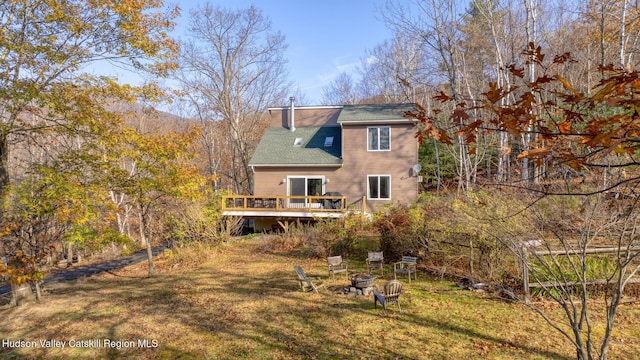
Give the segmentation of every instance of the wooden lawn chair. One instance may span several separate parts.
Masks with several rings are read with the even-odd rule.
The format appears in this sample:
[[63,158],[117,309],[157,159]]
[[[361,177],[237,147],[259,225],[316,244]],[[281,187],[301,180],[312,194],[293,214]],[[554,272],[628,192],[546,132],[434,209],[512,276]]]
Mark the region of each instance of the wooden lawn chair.
[[411,280],[411,274],[414,274],[414,277],[417,281],[417,257],[406,256],[402,256],[402,261],[394,263],[394,279],[397,279],[397,273],[403,274],[407,274],[410,282]]
[[294,269],[298,277],[298,280],[300,284],[302,292],[310,291],[314,291],[319,294],[318,289],[324,287],[324,284],[322,284],[322,280],[318,277],[317,279],[313,281],[309,279],[303,270],[300,265],[294,265]]
[[367,271],[370,275],[372,269],[379,268],[381,271],[381,275],[383,276],[384,275],[384,271],[383,262],[384,261],[383,252],[368,252],[368,256],[366,260]]
[[346,281],[348,277],[348,265],[346,261],[343,261],[342,256],[332,256],[327,258],[329,275],[332,279],[336,273],[340,273],[344,272]]
[[383,289],[383,293],[379,293],[379,292],[375,290],[373,291],[374,297],[374,308],[376,308],[379,301],[386,315],[386,306],[389,304],[397,304],[399,310],[401,310],[399,299],[399,296],[403,293],[402,288],[402,283],[397,280],[392,280],[385,284]]

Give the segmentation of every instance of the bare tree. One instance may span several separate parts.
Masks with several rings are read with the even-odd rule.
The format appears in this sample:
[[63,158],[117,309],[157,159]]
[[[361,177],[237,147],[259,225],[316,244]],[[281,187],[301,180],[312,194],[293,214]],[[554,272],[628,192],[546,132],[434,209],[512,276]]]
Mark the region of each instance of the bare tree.
[[[498,130],[509,129],[518,137],[543,129],[550,124],[558,129],[544,132],[544,138],[530,144],[531,149],[519,155],[529,157],[532,162],[548,162],[551,168],[564,169],[568,174],[563,178],[557,176],[539,185],[526,183],[513,186],[527,196],[526,207],[509,216],[537,214],[533,222],[538,225],[538,244],[546,247],[546,251],[534,250],[529,258],[523,250],[524,269],[525,291],[529,289],[527,278],[530,273],[536,284],[564,310],[564,318],[551,318],[541,310],[536,309],[551,325],[574,344],[579,359],[606,358],[615,318],[625,287],[636,279],[640,265],[640,239],[638,235],[638,188],[640,177],[637,168],[637,113],[635,109],[635,97],[640,91],[637,72],[611,68],[592,95],[583,94],[553,70],[571,62],[568,54],[554,56],[547,63],[539,45],[531,44],[523,54],[539,68],[542,75],[529,82],[525,66],[510,70],[514,77],[526,80],[517,103],[506,107],[498,101],[509,94],[502,89],[491,89],[480,102],[486,114],[481,118],[474,118],[476,108],[458,115],[476,121],[463,136],[475,143],[478,138],[474,136],[481,127]],[[600,286],[604,292],[605,306],[594,305],[590,292],[593,285]],[[599,174],[611,166],[621,170],[617,178],[600,183]],[[488,228],[498,238],[509,233],[499,226],[506,217],[501,217]],[[599,321],[596,314],[603,307],[605,312],[604,336],[597,333],[595,324]],[[452,143],[451,138],[443,137],[440,130],[428,129],[431,134]],[[571,175],[580,171],[589,173],[580,180],[572,180]],[[610,257],[604,260],[597,255],[607,252]],[[540,114],[554,114],[547,118]],[[617,92],[612,88],[625,89]]]
[[357,104],[359,98],[357,90],[351,75],[345,72],[342,72],[326,86],[322,90],[323,93],[321,103],[328,105]]
[[[408,4],[397,1],[388,3],[383,16],[388,25],[408,37],[420,39],[426,48],[425,52],[434,52],[438,57],[436,61],[443,70],[448,87],[447,91],[456,102],[461,100],[463,73],[461,69],[463,65],[463,53],[460,48],[459,44],[462,37],[460,29],[460,15],[459,2],[454,0],[441,1],[433,0],[414,0]],[[458,175],[458,191],[464,190],[469,188],[474,177],[474,168],[468,147],[463,138],[458,137],[457,147]],[[465,126],[465,120],[457,117],[455,125],[459,129]]]
[[[539,227],[537,248],[527,248],[523,260],[527,261],[531,283],[540,288],[544,294],[560,305],[565,318],[555,318],[531,301],[529,305],[551,325],[574,345],[578,359],[607,359],[615,317],[627,285],[634,281],[640,267],[640,239],[638,235],[638,221],[639,211],[637,199],[606,199],[605,193],[589,196],[549,196],[534,206],[529,213]],[[591,295],[595,289],[601,289],[604,300],[604,316],[598,318],[599,307],[595,305]],[[600,327],[604,329],[604,333],[597,331]]]
[[[283,103],[290,86],[287,80],[286,62],[283,56],[287,46],[283,34],[271,31],[271,23],[258,8],[252,6],[246,9],[233,11],[209,4],[194,8],[190,13],[189,34],[184,44],[181,57],[182,69],[178,77],[197,117],[203,122],[222,121],[225,125],[219,128],[226,132],[224,138],[229,140],[228,146],[221,144],[229,153],[222,153],[213,141],[205,142],[211,156],[209,171],[211,176],[222,176],[236,193],[250,193],[253,189],[253,178],[248,165],[250,158],[265,125],[264,111],[268,105]],[[223,165],[222,174],[216,173],[215,162]]]
[[426,100],[426,90],[430,84],[434,83],[432,70],[438,66],[428,62],[422,40],[414,36],[407,36],[401,32],[397,32],[392,39],[384,41],[372,49],[367,51],[359,66],[358,71],[361,77],[358,89],[360,96],[367,99],[379,99],[383,102],[414,102]]
[[[607,359],[617,313],[628,285],[639,281],[638,272],[640,268],[639,204],[637,197],[614,198],[604,193],[588,195],[570,193],[575,184],[550,187],[550,191],[557,191],[556,195],[546,194],[532,202],[519,191],[511,191],[507,188],[497,194],[475,194],[464,200],[469,205],[457,207],[452,219],[463,227],[472,224],[473,229],[488,239],[496,239],[497,243],[509,249],[522,266],[522,277],[524,281],[524,296],[508,291],[503,292],[527,305],[575,348],[577,360]],[[622,192],[630,194],[637,189],[638,182],[623,186]],[[559,307],[549,309],[548,300],[555,302]],[[492,201],[484,203],[484,196],[491,196]],[[535,301],[539,297],[544,297],[544,301]],[[535,296],[529,296],[531,288]]]

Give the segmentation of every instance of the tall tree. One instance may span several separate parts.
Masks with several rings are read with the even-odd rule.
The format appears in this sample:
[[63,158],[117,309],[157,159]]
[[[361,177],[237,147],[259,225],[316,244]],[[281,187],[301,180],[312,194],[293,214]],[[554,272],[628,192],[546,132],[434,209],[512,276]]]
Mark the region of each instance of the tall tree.
[[80,115],[70,118],[60,116],[75,105],[67,100],[76,88],[84,88],[89,84],[98,87],[98,82],[92,82],[90,77],[79,77],[89,65],[96,62],[113,63],[134,70],[147,70],[159,75],[165,75],[176,64],[171,60],[177,49],[176,44],[168,37],[168,32],[173,26],[172,20],[177,14],[177,7],[163,13],[161,0],[139,0],[120,2],[85,0],[56,1],[52,0],[8,0],[0,3],[0,191],[10,183],[9,164],[10,141],[15,134],[23,134],[53,127],[74,128],[82,125],[77,123],[88,120]]
[[[487,86],[488,81],[494,81],[501,86],[509,89],[511,80],[506,65],[508,60],[514,57],[509,52],[511,48],[507,34],[510,23],[509,19],[510,9],[496,0],[475,0],[470,3],[470,8],[464,22],[462,29],[465,34],[463,46],[474,67],[475,78],[473,82],[476,94]],[[507,132],[498,132],[498,157],[496,173],[496,182],[503,182],[507,179],[510,160],[510,139]],[[505,103],[513,101],[513,97],[507,97],[501,100]],[[487,175],[491,174],[490,165],[487,170]],[[491,163],[490,157],[486,162]]]
[[[131,128],[125,128],[120,139],[112,139],[111,147],[108,152],[113,157],[109,160],[115,160],[107,176],[110,187],[126,195],[126,202],[138,211],[140,239],[147,251],[149,267],[148,275],[152,276],[154,272],[153,256],[152,251],[153,242],[150,222],[153,214],[168,197],[178,198],[195,199],[201,195],[200,191],[204,181],[192,161],[194,155],[192,147],[193,140],[199,135],[199,128],[183,134],[172,133],[164,134],[142,134]],[[123,161],[133,164],[130,168],[124,169],[119,165]]]
[[[544,317],[552,326],[571,341],[575,347],[578,359],[606,359],[617,311],[626,287],[640,270],[640,239],[638,235],[638,202],[637,189],[640,184],[637,137],[640,132],[637,99],[640,94],[640,72],[611,67],[605,69],[608,76],[600,81],[592,94],[580,92],[555,70],[572,61],[569,54],[561,54],[546,62],[540,47],[531,44],[524,55],[540,69],[540,75],[530,82],[525,68],[511,67],[512,75],[521,81],[521,88],[515,104],[503,106],[499,100],[515,91],[491,84],[478,105],[487,115],[474,119],[475,112],[465,106],[459,107],[460,115],[475,120],[461,130],[466,141],[474,142],[479,128],[507,131],[517,137],[529,134],[537,135],[518,156],[528,158],[531,162],[569,171],[588,171],[591,176],[578,186],[569,176],[555,178],[541,186],[524,183],[523,187],[536,194],[534,203],[540,203],[542,199],[561,199],[555,209],[563,209],[573,201],[582,203],[575,208],[580,218],[570,231],[555,226],[541,233],[541,243],[551,251],[536,255],[535,259],[542,270],[536,273],[536,280],[542,284],[543,291],[561,306],[565,315],[564,329],[548,317]],[[601,253],[593,247],[602,247],[603,243],[613,248],[614,258],[603,281],[605,292],[604,332],[598,345],[595,336],[595,318],[588,291],[593,279],[588,271],[591,253]],[[444,130],[432,127],[432,119],[416,114],[424,123],[430,135],[451,143]],[[611,167],[623,169],[623,174],[607,182],[600,182],[597,175]],[[561,210],[549,212],[546,206],[542,218],[562,216]],[[454,101],[451,97],[440,96],[443,101]],[[565,255],[564,261],[549,255]],[[562,263],[568,264],[568,270],[563,269]]]
[[351,75],[345,72],[341,72],[338,76],[322,89],[322,104],[331,105],[354,104],[358,103],[359,98],[356,86]]
[[411,102],[424,101],[427,87],[435,82],[431,75],[437,66],[433,63],[428,63],[422,40],[414,36],[408,36],[401,32],[396,32],[392,40],[384,40],[381,44],[368,51],[358,69],[361,77],[358,87],[359,97],[374,101],[391,102]]
[[[461,19],[459,15],[459,3],[455,0],[438,1],[434,0],[414,0],[408,5],[402,2],[389,2],[384,17],[385,21],[398,31],[408,37],[420,39],[427,48],[426,52],[433,51],[437,57],[437,62],[443,71],[447,84],[447,93],[457,101],[462,101],[463,57],[459,44],[462,36],[460,31]],[[475,177],[474,168],[471,157],[472,153],[464,139],[458,136],[457,148],[458,156],[458,191],[468,189]],[[467,125],[465,118],[457,117],[455,126],[460,129]]]
[[[209,150],[220,164],[228,163],[223,175],[236,193],[250,193],[253,189],[253,178],[248,163],[265,125],[264,111],[267,106],[284,102],[290,87],[285,66],[284,52],[287,47],[284,36],[271,30],[271,23],[258,8],[254,7],[233,11],[206,4],[190,11],[189,35],[184,43],[181,58],[182,70],[179,77],[197,115],[203,122],[224,121],[225,138],[229,142],[228,146],[223,145],[229,152]],[[208,147],[215,147],[213,143],[207,143]]]

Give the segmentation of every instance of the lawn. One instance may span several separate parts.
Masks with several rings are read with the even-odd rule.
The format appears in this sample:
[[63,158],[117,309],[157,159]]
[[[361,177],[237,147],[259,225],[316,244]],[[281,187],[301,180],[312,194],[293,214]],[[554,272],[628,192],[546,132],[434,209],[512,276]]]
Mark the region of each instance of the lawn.
[[[374,308],[372,296],[348,297],[335,291],[348,283],[343,279],[327,280],[326,260],[305,258],[300,252],[274,253],[265,252],[263,238],[241,239],[212,250],[195,266],[175,265],[165,254],[156,258],[156,276],[146,279],[146,264],[139,264],[114,272],[49,288],[41,303],[28,303],[12,309],[5,305],[0,308],[0,341],[20,341],[33,347],[12,348],[0,345],[0,358],[112,358],[305,359],[485,359],[572,359],[574,355],[571,345],[524,305],[504,302],[489,295],[458,288],[454,283],[432,278],[421,272],[417,281],[403,281],[405,293],[401,298],[402,312],[391,306],[386,317],[380,308]],[[630,359],[640,354],[640,329],[636,320],[640,314],[640,304],[631,302],[621,306],[610,352],[610,359]],[[299,263],[309,276],[323,276],[328,287],[319,294],[300,292],[293,267]],[[66,347],[41,346],[40,340],[57,340]],[[554,316],[560,316],[553,304],[541,303]],[[363,262],[355,260],[349,265],[356,270],[364,270]],[[375,280],[381,287],[392,272],[387,269],[385,278]]]

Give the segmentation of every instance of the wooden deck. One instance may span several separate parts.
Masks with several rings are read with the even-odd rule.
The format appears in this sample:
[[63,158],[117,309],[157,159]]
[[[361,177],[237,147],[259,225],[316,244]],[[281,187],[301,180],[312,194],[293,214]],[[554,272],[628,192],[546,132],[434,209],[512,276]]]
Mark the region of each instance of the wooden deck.
[[246,216],[276,216],[299,217],[340,217],[349,211],[362,212],[366,211],[364,198],[352,204],[347,204],[347,200],[345,196],[255,196],[229,195],[222,198],[222,209],[223,215]]

